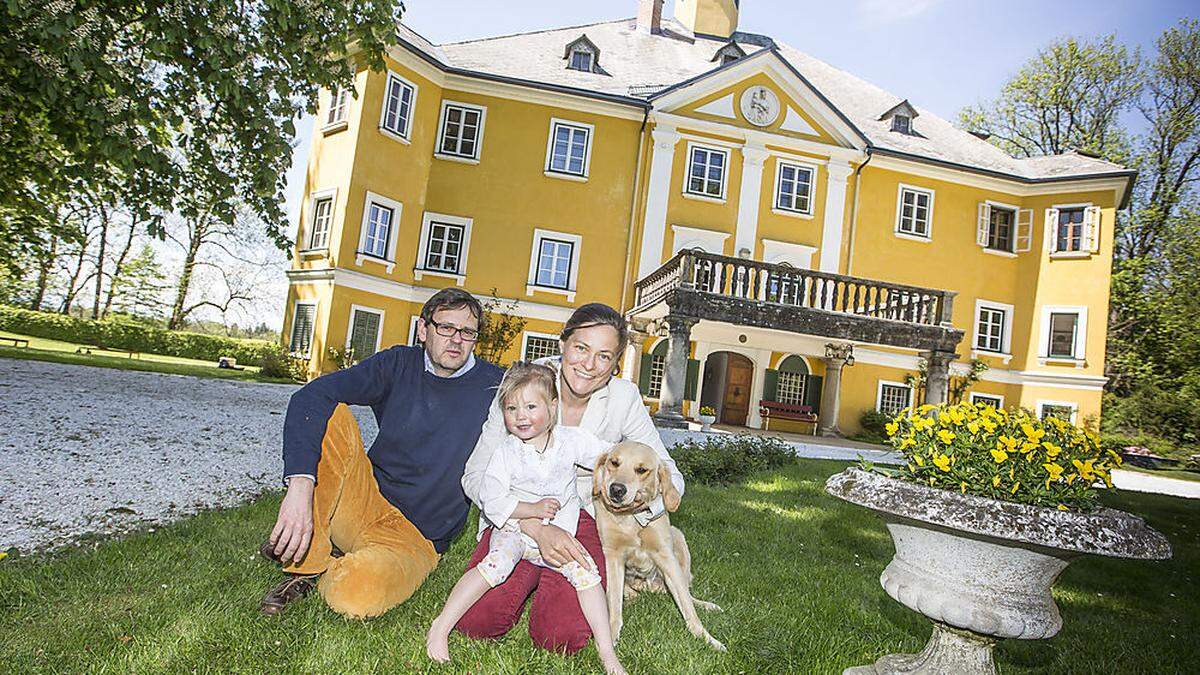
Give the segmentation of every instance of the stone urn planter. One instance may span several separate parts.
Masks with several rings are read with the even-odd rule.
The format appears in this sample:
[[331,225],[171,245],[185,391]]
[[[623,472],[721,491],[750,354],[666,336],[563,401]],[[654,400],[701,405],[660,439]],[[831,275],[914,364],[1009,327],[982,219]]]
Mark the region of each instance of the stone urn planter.
[[711,425],[716,422],[716,415],[709,415],[699,414],[698,419],[702,425],[702,430],[707,431],[711,429]]
[[929,618],[934,624],[932,636],[920,654],[888,654],[871,665],[845,669],[844,674],[995,674],[992,652],[996,642],[1002,638],[1041,639],[1056,635],[1063,622],[1049,589],[1071,560],[1086,553],[1134,559],[1168,559],[1172,553],[1167,539],[1135,516],[1111,509],[1080,513],[1012,503],[932,488],[853,468],[829,478],[825,489],[832,495],[875,511],[884,521],[894,541],[896,554],[881,575],[881,584],[893,599]]

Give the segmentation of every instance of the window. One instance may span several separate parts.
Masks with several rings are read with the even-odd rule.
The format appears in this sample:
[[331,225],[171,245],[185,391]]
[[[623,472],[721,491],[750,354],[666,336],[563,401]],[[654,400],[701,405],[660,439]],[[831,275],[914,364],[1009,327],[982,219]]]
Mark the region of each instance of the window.
[[988,202],[980,202],[978,210],[977,235],[977,244],[986,251],[1006,255],[1030,250],[1032,237],[1032,209],[1019,209],[1013,206]]
[[524,361],[533,361],[542,358],[556,356],[560,354],[560,345],[559,338],[555,336],[525,332],[524,345],[522,351]]
[[331,91],[329,108],[325,126],[333,126],[346,121],[347,115],[349,90],[343,87],[339,87]]
[[425,274],[454,277],[461,287],[466,273],[472,224],[473,219],[446,214],[426,212],[423,217],[419,248],[414,271],[414,279],[421,280]]
[[877,396],[877,410],[882,413],[891,416],[910,406],[911,402],[911,387],[902,383],[888,382],[880,380]]
[[289,351],[305,357],[309,356],[315,322],[316,304],[309,302],[297,302],[294,307],[292,327],[289,344]]
[[1062,257],[1073,257],[1072,254],[1084,254],[1097,252],[1099,248],[1099,236],[1100,208],[1087,204],[1057,206],[1046,210],[1046,238],[1052,254],[1067,254]]
[[570,55],[568,68],[571,69],[586,72],[593,72],[593,55],[591,52],[581,48],[571,50]]
[[986,248],[1011,252],[1013,248],[1013,233],[1015,213],[1009,209],[992,207],[990,215]]
[[786,358],[780,363],[777,373],[777,379],[775,401],[781,403],[793,405],[803,405],[805,401],[808,368],[802,358],[793,355]]
[[551,133],[549,141],[547,171],[556,174],[586,177],[588,172],[590,157],[590,140],[592,129],[591,125],[553,120],[551,126]]
[[1075,342],[1079,315],[1072,313],[1050,313],[1049,356],[1056,357],[1073,358],[1075,353]]
[[566,295],[569,302],[574,300],[582,239],[579,235],[536,229],[531,253],[530,270],[527,285],[527,295],[532,295],[535,291],[554,292]]
[[385,260],[388,256],[389,237],[395,213],[393,209],[373,201],[369,201],[367,207],[366,223],[361,252],[368,255]]
[[415,103],[416,85],[404,79],[395,73],[389,72],[386,87],[380,125],[382,129],[393,134],[407,141],[410,133],[412,110]]
[[779,161],[777,167],[776,208],[785,211],[811,215],[812,211],[812,194],[815,172],[813,168],[793,163]]
[[1006,355],[1010,354],[1011,344],[1011,320],[1013,309],[1012,305],[977,299],[975,310],[975,336],[973,348],[979,351]]
[[1055,241],[1055,251],[1083,251],[1084,221],[1084,208],[1064,208],[1058,210],[1058,214]]
[[1050,417],[1055,417],[1071,423],[1075,422],[1077,410],[1077,405],[1070,402],[1044,401],[1038,401],[1038,418],[1044,420]]
[[381,331],[384,313],[380,310],[352,305],[346,345],[351,350],[353,361],[361,361],[379,350],[381,338]]
[[438,147],[438,154],[477,160],[482,137],[485,108],[456,103],[444,102],[442,111],[440,140]]
[[933,191],[901,185],[899,189],[898,212],[896,232],[925,239],[930,238],[931,234],[930,227],[933,202]]
[[409,339],[408,344],[412,346],[422,347],[424,343],[418,338],[418,323],[420,319],[419,315],[411,316],[410,323]]
[[667,339],[658,341],[651,353],[651,359],[648,377],[647,392],[648,397],[654,399],[660,398],[665,374],[665,366],[667,347]]
[[688,178],[685,193],[718,199],[724,199],[726,168],[728,164],[728,151],[699,146],[689,146],[690,150],[689,155]]
[[334,200],[332,196],[322,196],[313,198],[312,205],[312,215],[308,249],[327,249],[332,220],[332,211]]
[[998,409],[1003,409],[1003,397],[1001,396],[970,392],[970,402],[973,404],[981,404]]
[[463,227],[447,223],[433,222],[431,226],[425,263],[425,269],[457,273],[463,240]]
[[911,118],[907,115],[897,114],[892,117],[892,125],[891,130],[897,132],[905,134],[910,134],[912,130],[911,127]]

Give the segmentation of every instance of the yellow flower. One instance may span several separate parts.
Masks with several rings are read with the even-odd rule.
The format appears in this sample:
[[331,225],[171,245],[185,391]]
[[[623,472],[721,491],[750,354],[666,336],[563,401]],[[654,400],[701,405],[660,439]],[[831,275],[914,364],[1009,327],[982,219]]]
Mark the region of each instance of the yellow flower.
[[1042,429],[1033,427],[1031,423],[1027,422],[1023,422],[1020,426],[1022,431],[1028,439],[1035,444],[1040,443],[1040,440],[1044,434],[1044,430]]
[[[1046,450],[1047,457],[1050,459],[1054,459],[1062,451],[1061,447],[1047,441],[1042,443],[1042,445]],[[1056,417],[1051,419],[1057,419]]]
[[950,456],[944,454],[934,453],[932,460],[935,466],[944,472],[949,472],[952,461]]
[[1093,468],[1094,459],[1090,459],[1085,462],[1081,462],[1076,459],[1071,462],[1076,468],[1081,478],[1089,482],[1094,482],[1096,477]]
[[1059,480],[1063,472],[1064,468],[1056,463],[1045,463],[1043,466],[1050,476],[1049,480],[1055,481]]
[[890,436],[894,436],[899,428],[896,422],[892,421],[885,425],[885,429],[889,437]]
[[997,464],[1002,463],[1008,459],[1008,454],[1004,450],[998,449],[992,449],[990,452],[994,460]]
[[951,422],[951,417],[949,413],[944,411],[938,413],[937,418],[939,422],[943,424],[947,424]]
[[906,437],[901,439],[899,446],[899,449],[903,450],[916,444],[914,439],[911,437]]
[[984,418],[980,423],[988,433],[992,433],[998,428],[996,423],[990,420],[991,419]]
[[980,427],[979,423],[973,421],[967,424],[968,431],[972,434],[978,434]]
[[1020,486],[1020,482],[1016,482],[1012,487],[1010,490],[1010,494],[1015,494],[1019,488]]
[[1061,503],[1057,505],[1057,509],[1061,511],[1068,511],[1069,509],[1065,505]]
[[914,459],[918,467],[922,467],[925,465],[925,461],[921,454],[914,454]]
[[1005,435],[1001,435],[998,440],[1000,444],[1004,446],[1004,449],[1008,452],[1012,452],[1015,450],[1018,443],[1015,438]]
[[911,463],[907,463],[907,467],[910,473],[916,473],[916,467]]
[[954,440],[956,436],[954,433],[944,429],[937,431],[937,436],[940,441],[945,444],[950,444]]
[[994,475],[992,479],[992,481],[993,487],[997,487],[999,486],[1001,481],[1001,477],[998,475]]
[[1098,472],[1104,482],[1108,488],[1112,488],[1113,486],[1109,472]]

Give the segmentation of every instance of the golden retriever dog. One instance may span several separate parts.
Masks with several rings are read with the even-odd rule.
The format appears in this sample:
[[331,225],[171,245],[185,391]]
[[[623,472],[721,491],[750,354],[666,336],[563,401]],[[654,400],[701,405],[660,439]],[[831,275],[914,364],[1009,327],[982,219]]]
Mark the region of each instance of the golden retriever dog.
[[691,557],[683,532],[671,526],[666,512],[644,527],[632,515],[661,494],[667,512],[675,512],[679,506],[680,496],[669,479],[669,472],[653,449],[641,443],[626,442],[617,445],[597,459],[593,480],[593,495],[602,508],[596,508],[596,520],[606,561],[607,585],[606,591],[613,639],[618,640],[623,623],[622,615],[624,599],[633,599],[640,591],[657,592],[669,591],[683,616],[689,631],[719,651],[725,651],[724,645],[708,633],[697,615],[696,606],[713,611],[722,611],[715,604],[695,599],[691,594]]

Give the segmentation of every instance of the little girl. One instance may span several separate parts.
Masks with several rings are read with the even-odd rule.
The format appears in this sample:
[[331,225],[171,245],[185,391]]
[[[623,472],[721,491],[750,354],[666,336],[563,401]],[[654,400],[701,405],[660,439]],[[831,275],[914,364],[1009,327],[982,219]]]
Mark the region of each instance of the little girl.
[[[576,464],[589,468],[610,445],[579,428],[556,426],[557,394],[554,371],[548,367],[518,361],[511,367],[501,383],[498,396],[508,434],[489,462],[480,489],[482,515],[491,527],[490,550],[477,566],[466,572],[452,590],[443,609],[427,633],[427,655],[436,662],[449,662],[448,635],[463,615],[490,589],[506,581],[521,558],[549,569],[532,539],[518,530],[520,519],[539,518],[574,535],[580,507],[576,485]],[[625,674],[614,651],[606,602],[598,569],[589,555],[588,569],[573,561],[554,569],[568,580],[578,592],[580,606],[594,636],[597,650],[608,674]]]

